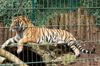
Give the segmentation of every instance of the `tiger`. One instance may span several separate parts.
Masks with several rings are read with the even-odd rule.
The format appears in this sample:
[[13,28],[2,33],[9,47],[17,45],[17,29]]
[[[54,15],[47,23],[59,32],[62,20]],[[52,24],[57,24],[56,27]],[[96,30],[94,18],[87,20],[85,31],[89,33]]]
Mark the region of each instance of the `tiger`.
[[65,30],[57,29],[52,28],[54,29],[52,29],[44,27],[40,27],[36,26],[33,25],[31,20],[24,16],[16,16],[12,18],[11,21],[12,21],[10,26],[10,30],[14,31],[15,33],[16,31],[16,35],[13,37],[7,40],[2,46],[2,48],[3,48],[11,43],[15,43],[19,44],[17,46],[17,53],[19,53],[23,50],[23,46],[27,43],[30,42],[34,43],[41,44],[45,41],[49,44],[55,43],[58,44],[65,44],[72,49],[76,57],[79,57],[80,56],[80,52],[87,53],[87,54],[91,54],[95,52],[95,47],[92,51],[82,48],[82,47],[76,38],[69,32]]

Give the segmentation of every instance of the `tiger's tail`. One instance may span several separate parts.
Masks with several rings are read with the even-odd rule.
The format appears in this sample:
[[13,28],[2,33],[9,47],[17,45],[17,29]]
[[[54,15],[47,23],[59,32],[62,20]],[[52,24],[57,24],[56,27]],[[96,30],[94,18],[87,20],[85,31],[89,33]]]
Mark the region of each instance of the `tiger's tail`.
[[95,48],[94,45],[91,51],[86,49],[82,48],[82,46],[81,46],[79,41],[76,41],[76,46],[80,51],[84,53],[91,54],[95,53]]

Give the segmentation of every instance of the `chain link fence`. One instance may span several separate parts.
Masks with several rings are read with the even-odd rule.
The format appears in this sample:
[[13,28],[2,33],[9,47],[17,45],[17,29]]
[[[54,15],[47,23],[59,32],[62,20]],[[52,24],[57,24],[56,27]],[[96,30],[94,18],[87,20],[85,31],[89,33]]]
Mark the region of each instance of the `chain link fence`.
[[[56,47],[55,44],[51,45],[44,44],[40,45],[36,44],[31,46],[31,47],[26,45],[24,48],[24,49],[21,54],[17,54],[16,51],[16,47],[6,47],[6,50],[11,53],[13,54],[24,62],[29,66],[67,66],[82,66],[80,65],[87,66],[100,66],[100,48],[99,50],[100,38],[100,1],[98,0],[0,0],[0,36],[1,36],[0,40],[0,44],[4,43],[6,40],[15,35],[15,33],[9,31],[9,26],[11,22],[11,17],[22,15],[27,17],[32,20],[33,24],[39,27],[53,28],[59,29],[66,30],[70,32],[74,35],[77,40],[81,41],[81,45],[85,48],[91,50],[94,45],[96,48],[96,53],[94,54],[84,54],[82,53],[80,57],[76,59],[73,54],[71,50],[67,47],[63,45],[58,44]],[[8,58],[1,62],[0,60],[0,66],[16,66],[17,64],[13,62]],[[6,56],[6,51],[5,54]]]

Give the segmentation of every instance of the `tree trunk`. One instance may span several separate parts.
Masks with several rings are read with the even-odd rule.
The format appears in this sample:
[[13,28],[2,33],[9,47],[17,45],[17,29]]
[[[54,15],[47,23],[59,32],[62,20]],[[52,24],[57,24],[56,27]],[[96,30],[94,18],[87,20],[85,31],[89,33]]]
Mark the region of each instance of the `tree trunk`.
[[5,50],[0,48],[0,56],[4,57],[10,61],[16,64],[18,65],[16,66],[29,66],[26,64],[14,55],[9,52]]

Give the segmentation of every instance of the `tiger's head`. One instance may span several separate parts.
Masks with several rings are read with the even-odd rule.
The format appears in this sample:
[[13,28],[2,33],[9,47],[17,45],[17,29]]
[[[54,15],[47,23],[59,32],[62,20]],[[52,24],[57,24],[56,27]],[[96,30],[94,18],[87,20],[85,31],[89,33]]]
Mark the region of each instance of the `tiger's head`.
[[21,31],[22,31],[26,29],[28,27],[32,27],[33,25],[31,21],[25,17],[23,16],[16,16],[18,17],[13,17],[11,20],[10,30],[14,31],[18,31],[16,32]]

